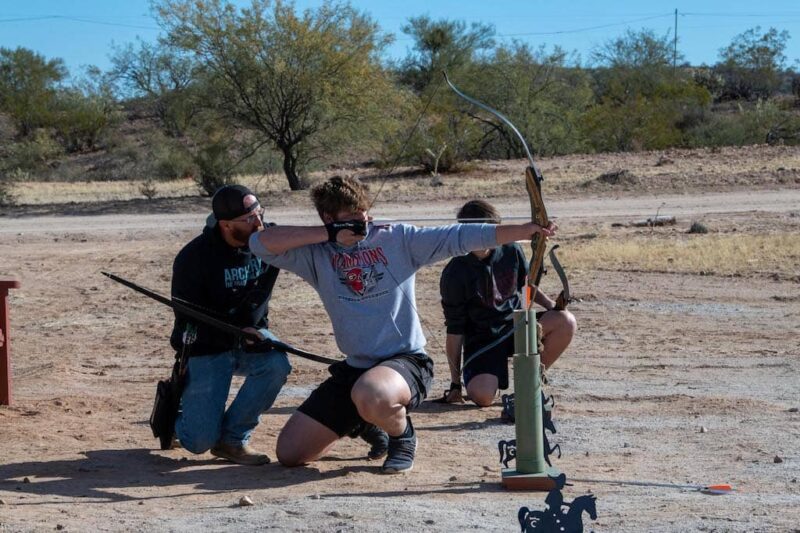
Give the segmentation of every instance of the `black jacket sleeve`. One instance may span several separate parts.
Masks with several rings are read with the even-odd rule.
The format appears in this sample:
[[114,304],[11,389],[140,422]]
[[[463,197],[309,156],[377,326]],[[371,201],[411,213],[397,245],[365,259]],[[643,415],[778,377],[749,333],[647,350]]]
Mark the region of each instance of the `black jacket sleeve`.
[[[171,296],[179,298],[185,301],[194,302],[197,295],[192,290],[193,287],[201,287],[198,273],[187,268],[188,261],[186,257],[188,252],[185,247],[175,258],[173,263],[171,289]],[[186,326],[187,320],[175,310],[175,317],[173,329],[170,339],[170,343],[175,350],[180,350],[183,344],[182,336]]]
[[443,271],[440,280],[440,287],[441,301],[444,313],[446,330],[448,334],[464,335],[469,316],[467,308],[467,302],[468,296],[463,278],[463,265],[452,259]]

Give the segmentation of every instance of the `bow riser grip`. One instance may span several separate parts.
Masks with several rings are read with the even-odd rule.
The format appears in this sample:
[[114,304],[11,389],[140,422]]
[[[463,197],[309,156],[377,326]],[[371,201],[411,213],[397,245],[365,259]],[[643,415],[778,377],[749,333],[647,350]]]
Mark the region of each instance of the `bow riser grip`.
[[[549,220],[547,212],[545,208],[540,189],[540,178],[537,180],[537,170],[529,165],[526,169],[526,188],[529,195],[531,210],[531,221],[546,229],[549,224]],[[531,244],[532,254],[529,266],[528,275],[528,283],[529,291],[532,293],[531,298],[535,297],[535,289],[538,285],[540,280],[540,275],[546,250],[546,239],[539,234],[534,234],[531,239]]]

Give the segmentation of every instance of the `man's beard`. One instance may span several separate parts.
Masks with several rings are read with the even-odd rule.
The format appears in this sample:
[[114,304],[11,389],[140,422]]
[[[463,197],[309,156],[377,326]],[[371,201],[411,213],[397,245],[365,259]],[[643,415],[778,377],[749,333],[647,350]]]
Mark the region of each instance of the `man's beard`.
[[231,228],[231,235],[233,239],[246,245],[249,241],[250,236],[254,233],[263,229],[263,226],[260,225],[256,228],[251,227],[246,229],[235,227]]

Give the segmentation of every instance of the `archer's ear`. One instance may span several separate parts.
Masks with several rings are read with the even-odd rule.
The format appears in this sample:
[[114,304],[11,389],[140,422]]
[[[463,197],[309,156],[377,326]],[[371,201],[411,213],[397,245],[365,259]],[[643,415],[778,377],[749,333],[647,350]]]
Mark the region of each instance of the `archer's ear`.
[[328,214],[326,213],[321,213],[321,218],[323,222],[323,224],[330,224],[330,223],[334,222],[334,218]]

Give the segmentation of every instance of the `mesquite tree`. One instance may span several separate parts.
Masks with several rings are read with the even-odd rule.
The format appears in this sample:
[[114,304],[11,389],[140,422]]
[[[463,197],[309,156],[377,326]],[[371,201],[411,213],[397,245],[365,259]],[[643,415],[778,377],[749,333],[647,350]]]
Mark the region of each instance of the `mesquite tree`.
[[313,140],[331,131],[354,131],[373,120],[381,107],[374,104],[394,90],[380,65],[379,56],[388,39],[381,36],[376,23],[347,4],[326,3],[316,9],[297,13],[293,5],[282,1],[254,0],[250,6],[240,9],[222,0],[163,0],[155,5],[156,13],[165,32],[164,43],[193,53],[204,70],[208,81],[209,103],[224,118],[261,135],[265,143],[272,143],[283,155],[283,168],[291,190],[301,189],[303,184],[298,174],[299,168],[321,148]]

